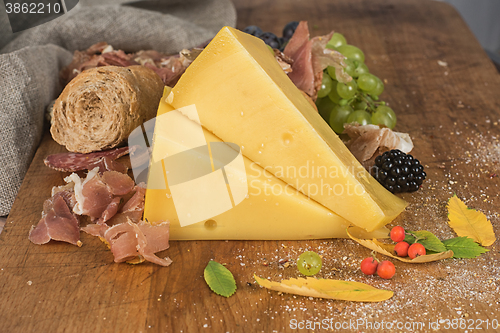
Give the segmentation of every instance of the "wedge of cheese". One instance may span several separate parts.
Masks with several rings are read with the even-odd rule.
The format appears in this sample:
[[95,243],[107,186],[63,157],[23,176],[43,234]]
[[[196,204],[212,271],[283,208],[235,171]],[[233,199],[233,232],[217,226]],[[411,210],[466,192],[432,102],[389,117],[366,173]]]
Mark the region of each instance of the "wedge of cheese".
[[244,156],[281,180],[353,224],[368,231],[372,231],[388,223],[404,210],[406,203],[383,188],[357,161],[342,142],[284,73],[264,43],[259,39],[232,28],[224,27],[184,73],[167,98],[167,102],[176,109],[195,104],[201,125],[206,129],[225,142],[231,142],[240,146]]
[[[146,198],[144,218],[150,221],[170,220],[170,240],[212,240],[216,239],[227,240],[287,240],[333,238],[347,237],[346,228],[351,224],[344,219],[275,177],[255,163],[244,157],[247,181],[249,189],[247,197],[231,209],[219,215],[188,226],[181,226],[167,179],[164,163],[150,166],[148,185],[154,185],[146,191]],[[172,142],[171,137],[162,135],[165,132],[159,117],[167,112],[173,111],[172,107],[166,104],[164,95],[159,107],[153,143],[153,159],[161,159],[166,155],[178,151],[183,151],[182,146],[189,144],[183,140]],[[369,233],[358,227],[354,227],[349,231],[361,238],[382,238],[388,236],[388,229],[384,227]],[[207,130],[203,130],[206,142],[210,144],[222,141]],[[166,181],[158,185],[157,181]]]

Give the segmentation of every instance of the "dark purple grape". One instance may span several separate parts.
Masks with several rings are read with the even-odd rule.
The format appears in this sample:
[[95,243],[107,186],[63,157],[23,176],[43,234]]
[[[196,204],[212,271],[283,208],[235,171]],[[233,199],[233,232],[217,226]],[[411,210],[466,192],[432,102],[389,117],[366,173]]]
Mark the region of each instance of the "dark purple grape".
[[258,37],[263,34],[263,33],[262,29],[257,26],[253,25],[249,25],[251,26],[247,26],[243,31],[244,32],[254,36]]
[[289,40],[293,35],[299,23],[298,21],[292,21],[285,25],[285,26],[283,30],[283,37],[285,40]]
[[268,45],[274,49],[279,49],[280,47],[280,42],[278,37],[274,34],[270,32],[265,32],[259,36],[257,36],[261,39]]

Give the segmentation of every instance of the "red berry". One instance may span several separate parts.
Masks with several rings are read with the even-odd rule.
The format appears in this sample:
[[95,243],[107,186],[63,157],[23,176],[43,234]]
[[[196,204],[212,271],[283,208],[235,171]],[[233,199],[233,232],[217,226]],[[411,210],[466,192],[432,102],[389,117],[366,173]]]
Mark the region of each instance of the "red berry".
[[408,256],[408,249],[410,245],[406,242],[404,241],[400,241],[402,242],[399,242],[395,245],[394,250],[397,254],[400,257],[404,257]]
[[399,226],[394,226],[390,232],[390,237],[393,241],[397,243],[403,241],[405,238],[405,231],[403,227]]
[[412,259],[417,258],[415,257],[426,255],[426,250],[424,246],[422,244],[418,243],[413,243],[408,249],[408,256]]
[[369,258],[365,258],[361,263],[360,267],[362,272],[366,275],[372,275],[376,272],[378,264],[378,262],[375,258],[371,257],[367,257]]
[[395,267],[393,263],[389,261],[383,261],[378,265],[377,269],[377,273],[381,278],[386,279],[390,279],[394,276],[395,272]]

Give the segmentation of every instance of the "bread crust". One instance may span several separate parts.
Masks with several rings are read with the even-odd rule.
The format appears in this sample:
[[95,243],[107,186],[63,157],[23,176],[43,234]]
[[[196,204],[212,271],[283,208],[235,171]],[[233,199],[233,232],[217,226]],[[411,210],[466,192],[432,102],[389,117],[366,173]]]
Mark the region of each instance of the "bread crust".
[[158,75],[152,70],[143,66],[118,67],[114,66],[104,66],[86,70],[73,79],[65,88],[54,104],[52,123],[50,131],[54,140],[72,152],[87,153],[116,147],[126,140],[132,131],[146,121],[156,116],[159,102],[163,93],[164,84]]

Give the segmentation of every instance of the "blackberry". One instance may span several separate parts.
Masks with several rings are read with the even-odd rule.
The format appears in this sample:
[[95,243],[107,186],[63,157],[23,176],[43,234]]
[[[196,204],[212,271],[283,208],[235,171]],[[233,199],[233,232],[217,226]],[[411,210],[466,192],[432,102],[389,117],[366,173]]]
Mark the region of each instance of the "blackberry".
[[375,165],[372,171],[373,176],[388,190],[393,193],[408,192],[417,191],[423,181],[426,177],[424,170],[418,159],[413,158],[413,156],[396,149],[385,152],[381,155],[376,157],[375,161]]

